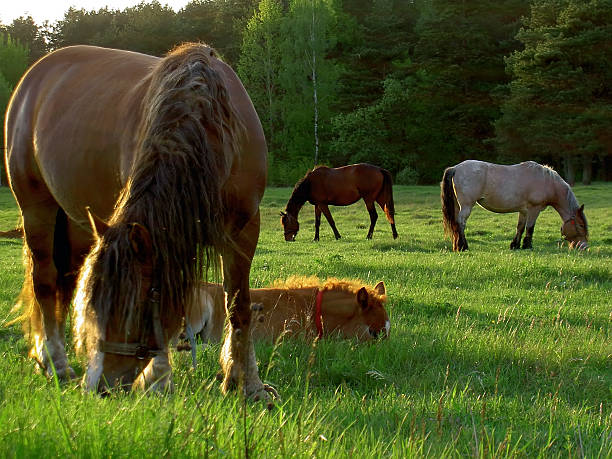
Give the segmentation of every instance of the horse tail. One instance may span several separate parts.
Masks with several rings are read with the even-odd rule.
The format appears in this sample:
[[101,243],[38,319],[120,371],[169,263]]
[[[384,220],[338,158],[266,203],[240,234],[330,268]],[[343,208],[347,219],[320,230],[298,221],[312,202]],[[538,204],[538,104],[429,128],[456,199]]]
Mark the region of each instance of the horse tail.
[[24,280],[21,291],[14,306],[10,312],[17,313],[21,311],[21,314],[16,318],[8,322],[7,325],[12,325],[21,321],[25,337],[29,341],[32,336],[36,336],[42,332],[42,318],[40,308],[36,301],[34,292],[33,271],[33,262],[32,253],[24,237],[23,252]]
[[441,190],[441,197],[443,221],[445,235],[450,235],[453,241],[453,246],[455,246],[459,236],[459,226],[456,221],[455,217],[457,202],[453,186],[453,178],[455,174],[455,167],[449,167],[445,169],[442,181],[440,184]]
[[392,178],[390,172],[384,169],[381,169],[383,180],[381,192],[383,199],[384,205],[383,209],[385,213],[387,219],[390,224],[395,224],[394,218],[395,212],[393,195],[392,184]]

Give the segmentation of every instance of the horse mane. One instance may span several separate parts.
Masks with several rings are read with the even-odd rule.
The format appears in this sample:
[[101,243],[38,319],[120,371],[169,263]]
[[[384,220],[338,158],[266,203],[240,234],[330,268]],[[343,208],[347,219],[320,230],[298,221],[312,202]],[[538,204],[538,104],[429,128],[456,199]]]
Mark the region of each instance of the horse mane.
[[337,290],[344,291],[351,294],[356,294],[363,287],[365,287],[368,295],[372,296],[383,302],[386,302],[386,295],[381,295],[376,292],[372,286],[364,285],[362,281],[351,279],[328,278],[323,281],[315,276],[291,276],[286,279],[277,279],[271,284],[271,288],[287,289],[310,288],[317,288],[324,291],[333,290]]
[[229,242],[223,227],[224,208],[222,198],[222,188],[231,168],[231,156],[212,149],[211,139],[219,149],[228,146],[237,154],[239,141],[244,131],[244,126],[231,102],[222,75],[212,68],[213,51],[204,45],[191,43],[180,46],[171,52],[152,69],[151,82],[143,102],[143,117],[138,133],[138,146],[130,177],[118,200],[107,230],[89,256],[82,272],[92,271],[88,285],[83,285],[85,298],[91,301],[99,321],[105,321],[110,314],[112,305],[119,305],[121,309],[112,313],[121,314],[127,332],[134,319],[138,320],[143,315],[138,313],[142,273],[129,236],[133,223],[140,223],[150,232],[153,250],[153,285],[159,288],[161,319],[184,316],[184,307],[197,293],[197,285],[211,266],[218,273],[219,249]]
[[285,209],[288,214],[293,215],[297,218],[299,211],[304,204],[310,197],[311,185],[309,176],[311,172],[310,170],[306,175],[297,182],[288,201]]

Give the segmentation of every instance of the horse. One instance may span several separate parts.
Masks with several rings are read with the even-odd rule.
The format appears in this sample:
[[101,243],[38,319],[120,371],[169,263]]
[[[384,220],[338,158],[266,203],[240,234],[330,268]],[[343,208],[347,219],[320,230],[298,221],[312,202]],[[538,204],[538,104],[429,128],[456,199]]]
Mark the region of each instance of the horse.
[[[385,306],[387,300],[384,282],[380,282],[373,288],[355,280],[342,280],[331,278],[323,282],[314,277],[291,277],[283,282],[276,281],[270,288],[251,289],[250,293],[254,312],[251,332],[255,340],[276,341],[279,337],[290,336],[301,336],[311,339],[332,336],[367,341],[389,336],[390,322]],[[199,333],[204,342],[216,343],[221,340],[226,319],[226,311],[224,307],[224,293],[221,285],[213,283],[203,283],[200,288],[199,301],[194,301],[186,307],[186,321],[194,334]]]
[[570,186],[552,168],[530,161],[512,165],[501,165],[474,160],[469,160],[445,169],[441,184],[441,195],[443,219],[445,233],[451,235],[454,251],[464,251],[469,248],[464,233],[467,220],[475,203],[488,210],[499,213],[520,212],[516,233],[510,245],[510,249],[518,249],[521,245],[521,238],[526,227],[526,233],[522,245],[522,249],[531,249],[533,233],[536,220],[540,212],[550,205],[558,212],[563,222],[561,233],[573,248],[584,249],[588,247],[588,226],[584,212],[584,205],[580,206]]
[[391,174],[386,170],[366,163],[362,163],[335,168],[320,166],[310,171],[301,179],[296,184],[284,212],[281,212],[281,221],[284,231],[285,241],[294,241],[299,229],[298,214],[306,200],[315,206],[315,232],[314,241],[319,241],[319,230],[322,212],[325,216],[334,234],[336,240],[341,238],[327,205],[348,206],[363,198],[370,217],[370,227],[366,239],[371,239],[378,216],[374,205],[375,201],[385,213],[387,219],[390,223],[394,240],[398,237],[395,225],[395,212],[393,199]]
[[6,117],[6,161],[11,187],[23,217],[26,277],[18,305],[24,308],[24,328],[32,343],[30,354],[47,374],[69,379],[75,375],[68,362],[64,342],[66,316],[74,291],[74,333],[76,350],[86,354],[88,363],[83,382],[87,390],[104,392],[113,388],[149,388],[159,378],[159,388],[171,387],[168,339],[181,330],[185,304],[191,302],[204,273],[222,274],[227,295],[230,325],[220,357],[224,393],[240,384],[246,396],[271,400],[277,391],[260,380],[249,330],[251,321],[249,275],[260,227],[259,205],[266,184],[267,148],[261,124],[247,93],[234,71],[217,57],[214,50],[203,44],[190,43],[179,46],[162,58],[133,52],[89,46],[68,46],[44,56],[27,71],[12,95]]

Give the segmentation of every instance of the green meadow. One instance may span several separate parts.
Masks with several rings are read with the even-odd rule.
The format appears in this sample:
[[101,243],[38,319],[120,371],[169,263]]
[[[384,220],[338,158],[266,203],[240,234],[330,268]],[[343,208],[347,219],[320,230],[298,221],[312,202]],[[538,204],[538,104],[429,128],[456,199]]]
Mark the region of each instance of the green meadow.
[[[295,243],[284,242],[278,216],[292,191],[288,188],[268,188],[262,204],[262,231],[251,275],[251,287],[261,287],[291,275],[354,278],[372,285],[383,279],[387,287],[391,332],[388,339],[371,344],[326,339],[314,345],[296,340],[256,345],[261,378],[277,388],[282,398],[270,412],[261,403],[246,403],[237,395],[222,396],[217,380],[219,345],[198,348],[198,367],[191,370],[189,355],[173,352],[175,388],[173,394],[114,393],[104,398],[82,391],[78,381],[62,383],[42,377],[27,356],[28,348],[18,325],[5,325],[17,315],[10,310],[22,284],[21,240],[0,238],[0,457],[369,457],[612,457],[612,184],[597,183],[588,187],[578,186],[574,189],[590,223],[590,250],[579,254],[560,244],[560,218],[552,208],[542,213],[536,225],[532,251],[509,251],[518,215],[497,215],[476,207],[467,223],[468,253],[451,253],[449,240],[443,237],[438,186],[394,187],[399,238],[395,241],[381,211],[373,240],[365,240],[369,219],[363,203],[331,210],[343,239],[336,241],[323,218],[320,243],[313,242],[314,211],[308,203],[299,215],[301,228]],[[18,211],[8,188],[0,188],[0,230],[13,229],[19,222]],[[84,371],[84,362],[69,349],[70,362],[80,376]]]

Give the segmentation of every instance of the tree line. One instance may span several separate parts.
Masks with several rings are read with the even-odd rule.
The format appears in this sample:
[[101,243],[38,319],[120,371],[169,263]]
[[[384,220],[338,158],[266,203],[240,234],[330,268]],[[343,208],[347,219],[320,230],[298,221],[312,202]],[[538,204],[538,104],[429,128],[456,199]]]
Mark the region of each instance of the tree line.
[[54,49],[77,43],[127,49],[160,56],[182,41],[203,41],[216,48],[225,61],[236,69],[255,105],[266,133],[269,149],[269,184],[291,185],[316,163],[335,166],[364,161],[389,169],[399,184],[422,184],[438,182],[445,167],[469,158],[508,163],[529,159],[554,166],[570,182],[612,179],[612,0],[462,0],[195,0],[177,12],[155,1],[120,10],[104,8],[94,11],[71,8],[55,23],[37,24],[27,16],[0,27],[0,107],[4,107],[11,91],[29,64]]

